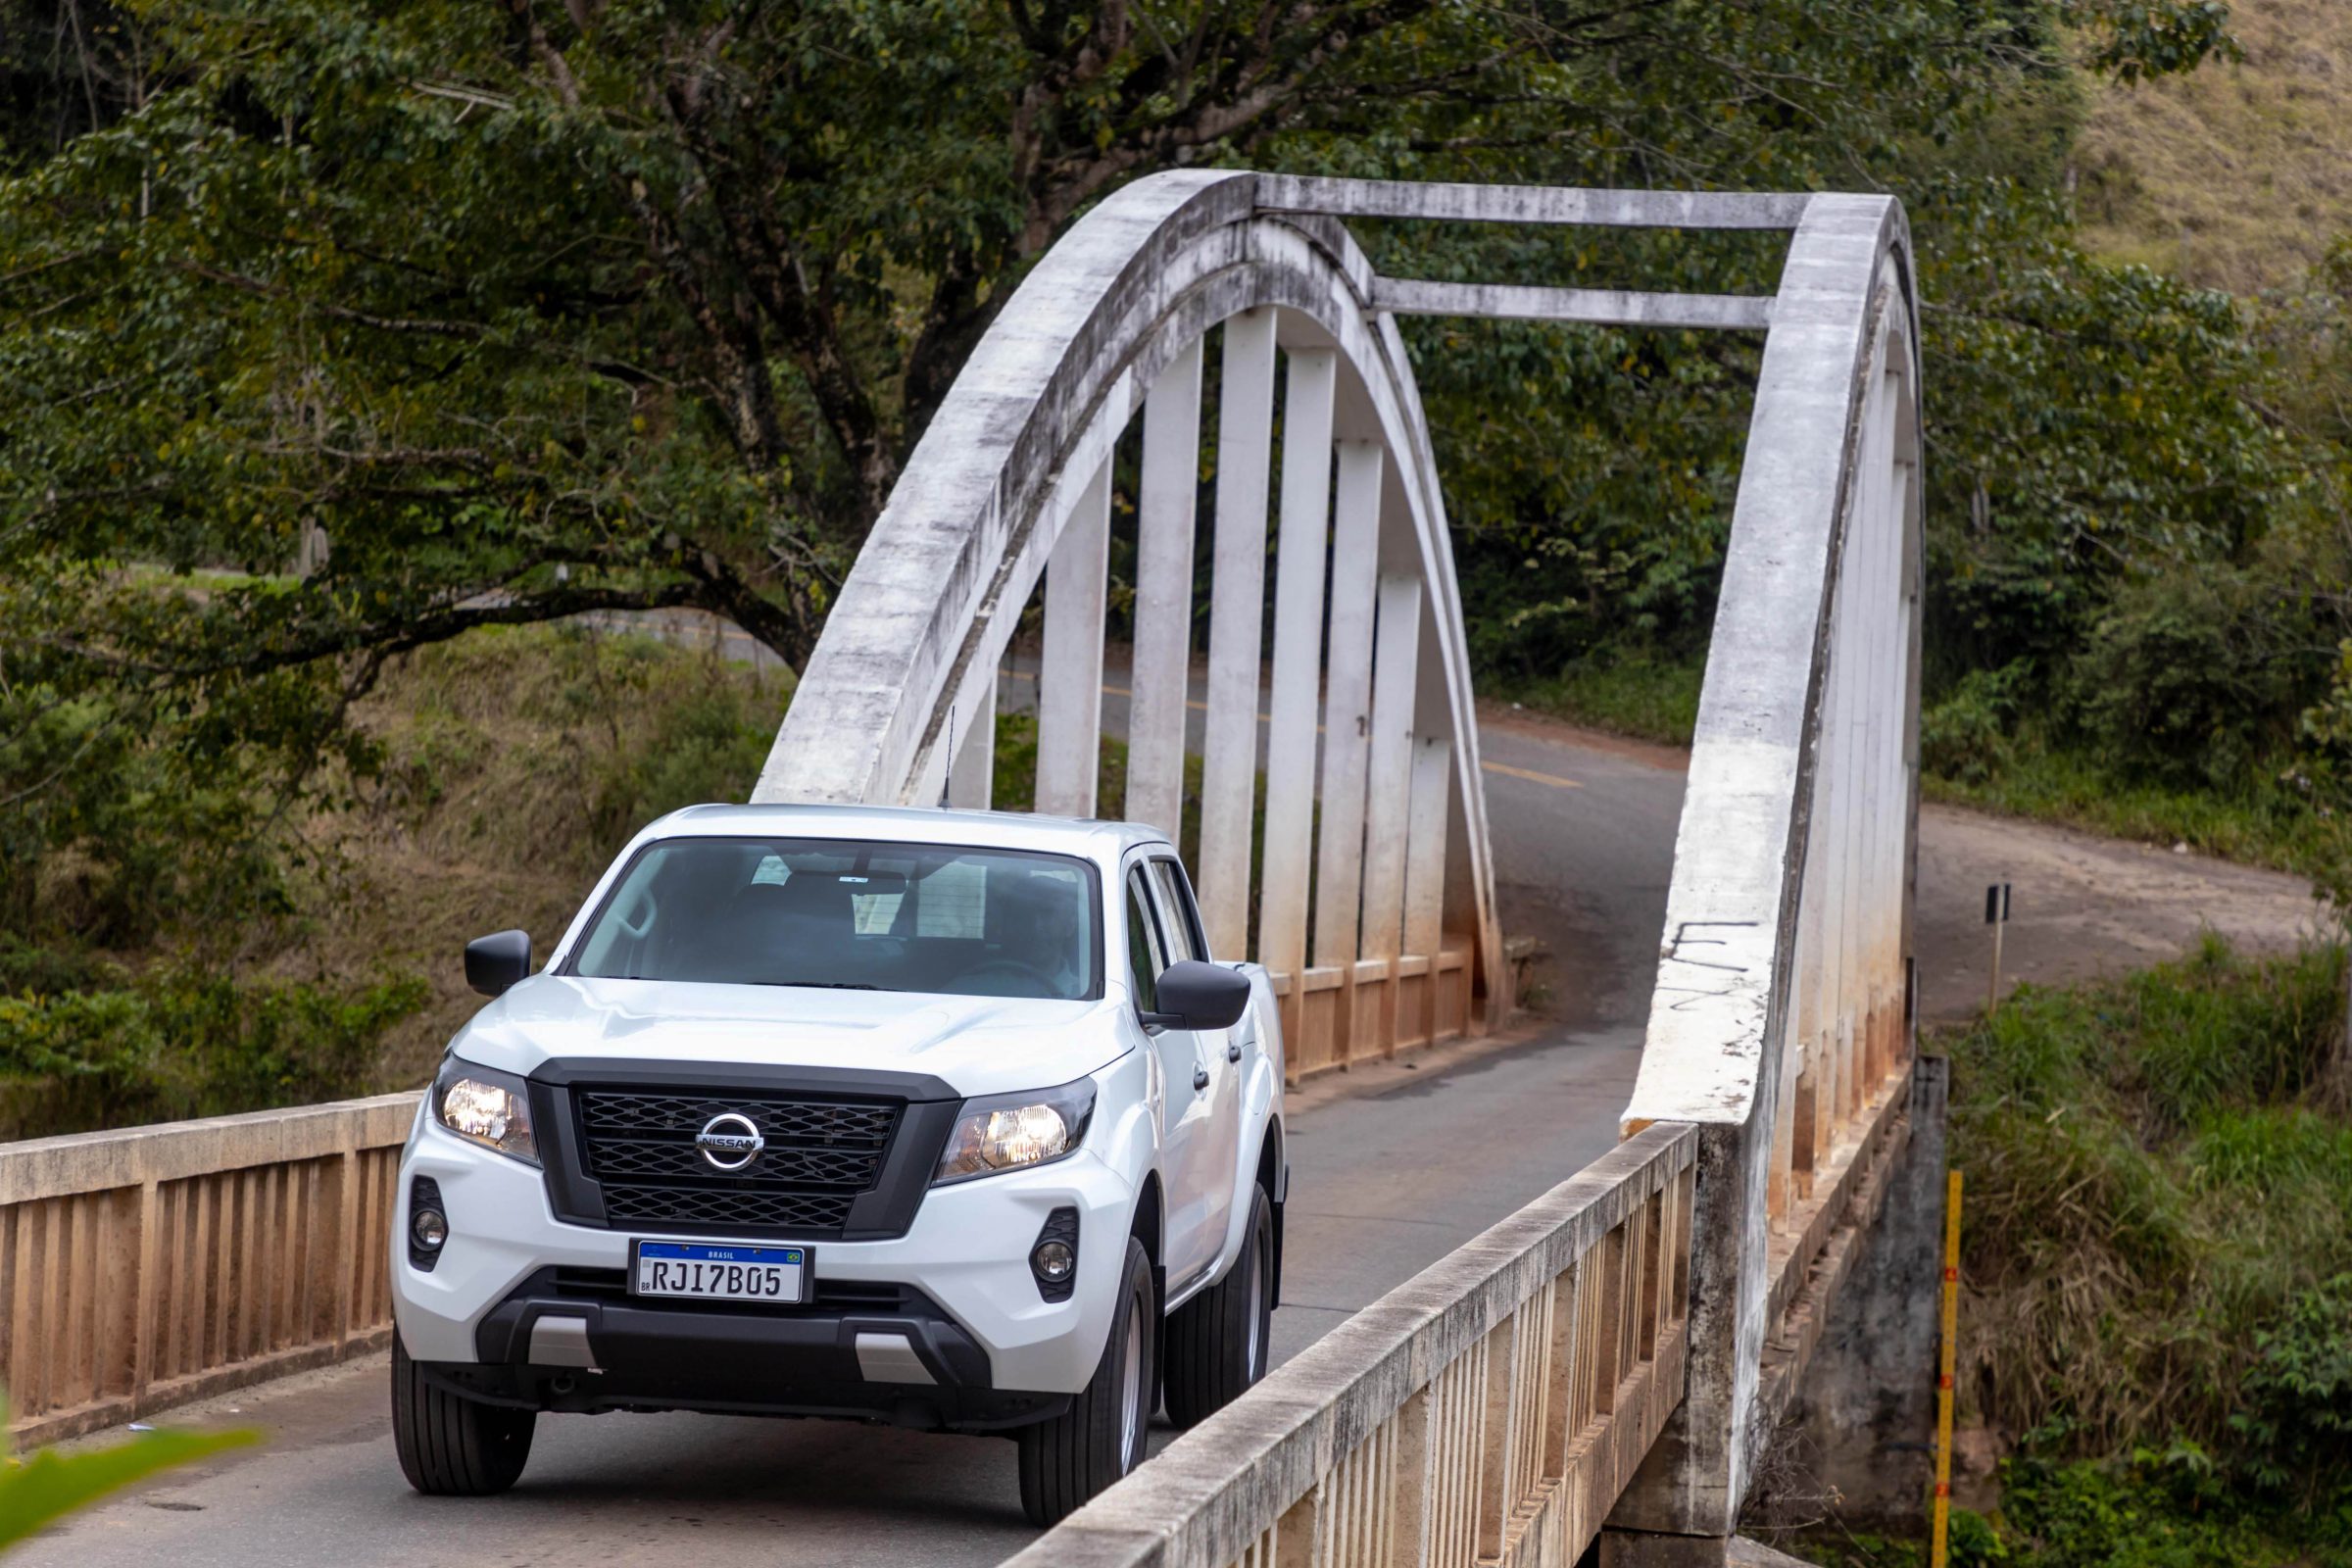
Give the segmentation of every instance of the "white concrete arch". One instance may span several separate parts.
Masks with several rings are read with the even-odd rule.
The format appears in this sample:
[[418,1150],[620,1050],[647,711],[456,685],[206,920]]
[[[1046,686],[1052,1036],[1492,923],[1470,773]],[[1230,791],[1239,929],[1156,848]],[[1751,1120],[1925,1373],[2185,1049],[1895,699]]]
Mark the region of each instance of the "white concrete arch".
[[[1256,911],[1259,956],[1284,973],[1295,1065],[1310,1069],[1429,1033],[1453,1004],[1468,1027],[1471,987],[1446,992],[1447,948],[1488,1007],[1504,998],[1462,628],[1429,439],[1394,316],[1427,314],[1766,333],[1685,795],[1653,1006],[1626,1129],[1697,1127],[1687,1253],[1671,1239],[1657,1266],[1688,1310],[1683,1396],[1610,1516],[1619,1529],[1721,1539],[1735,1528],[1761,1450],[1820,1321],[1801,1302],[1853,1252],[1838,1243],[1897,1147],[1911,1081],[1910,953],[1916,820],[1922,487],[1917,289],[1902,208],[1885,196],[1638,192],[1410,184],[1189,172],[1138,181],[1081,221],[1025,281],[943,406],[837,606],[755,798],[832,800],[984,800],[996,662],[1019,607],[1045,572],[1048,604],[1040,804],[1083,811],[1093,806],[1108,460],[1131,416],[1145,410],[1134,808],[1164,816],[1178,809],[1193,496],[1183,458],[1197,455],[1201,338],[1224,326],[1201,879],[1225,952]],[[1374,273],[1342,225],[1348,219],[1790,231],[1783,277],[1771,296],[1696,296],[1386,277]],[[1266,856],[1253,868],[1248,844],[1268,506],[1280,491]],[[1278,356],[1288,358],[1284,456],[1277,485],[1267,440]],[[1364,743],[1315,747],[1317,714],[1331,735]]]
[[[1141,180],[1102,203],[1050,251],[1007,303],[929,425],[835,606],[754,794],[754,801],[931,802],[985,806],[999,666],[1022,607],[1046,578],[1037,803],[1042,811],[1095,811],[1111,456],[1140,411],[1144,445],[1127,812],[1176,832],[1182,804],[1203,338],[1223,327],[1199,884],[1213,951],[1253,956],[1280,976],[1298,1071],[1481,1026],[1504,989],[1465,641],[1434,456],[1395,318],[1375,304],[1373,269],[1339,222],[1262,208],[1254,174],[1183,171]],[[1271,654],[1262,856],[1251,861],[1261,654]],[[1260,647],[1269,500],[1276,515],[1271,649]],[[1272,473],[1277,365],[1284,379],[1281,473]]]
[[1814,196],[1793,237],[1767,339],[1696,726],[1650,1024],[1626,1124],[1701,1123],[1699,1210],[1693,1226],[1690,1392],[1611,1521],[1627,1528],[1710,1536],[1731,1532],[1787,1393],[1788,1375],[1770,1376],[1769,1343],[1789,1343],[1792,1303],[1855,1189],[1902,1117],[1913,1052],[1910,995],[1916,847],[1922,556],[1920,377],[1917,293],[1906,220],[1890,197]]

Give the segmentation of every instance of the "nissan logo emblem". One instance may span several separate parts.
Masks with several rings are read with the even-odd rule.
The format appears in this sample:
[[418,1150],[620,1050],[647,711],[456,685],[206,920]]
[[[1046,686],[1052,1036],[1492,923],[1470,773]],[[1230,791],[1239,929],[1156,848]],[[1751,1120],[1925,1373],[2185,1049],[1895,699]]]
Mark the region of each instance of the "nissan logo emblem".
[[695,1143],[706,1162],[718,1171],[731,1173],[744,1170],[754,1162],[764,1149],[764,1139],[754,1122],[743,1113],[721,1113],[707,1123],[696,1137]]

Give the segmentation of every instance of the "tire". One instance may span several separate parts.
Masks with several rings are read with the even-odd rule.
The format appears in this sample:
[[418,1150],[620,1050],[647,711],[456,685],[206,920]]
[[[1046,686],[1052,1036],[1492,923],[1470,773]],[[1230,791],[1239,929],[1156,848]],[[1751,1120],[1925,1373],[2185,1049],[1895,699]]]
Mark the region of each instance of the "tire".
[[1023,1507],[1029,1522],[1041,1528],[1051,1527],[1135,1468],[1144,1456],[1156,1371],[1153,1361],[1157,1300],[1148,1256],[1139,1241],[1129,1237],[1116,1308],[1101,1362],[1089,1383],[1062,1415],[1019,1429],[1019,1469]]
[[1262,1378],[1266,1369],[1272,1306],[1273,1232],[1271,1204],[1261,1185],[1251,1184],[1250,1210],[1242,1252],[1224,1278],[1205,1289],[1169,1316],[1165,1338],[1165,1402],[1169,1418],[1186,1429],[1213,1414]]
[[415,1490],[428,1495],[482,1496],[510,1489],[521,1475],[530,1451],[537,1412],[464,1399],[428,1383],[395,1336],[392,1356],[392,1406],[395,1446],[402,1471]]

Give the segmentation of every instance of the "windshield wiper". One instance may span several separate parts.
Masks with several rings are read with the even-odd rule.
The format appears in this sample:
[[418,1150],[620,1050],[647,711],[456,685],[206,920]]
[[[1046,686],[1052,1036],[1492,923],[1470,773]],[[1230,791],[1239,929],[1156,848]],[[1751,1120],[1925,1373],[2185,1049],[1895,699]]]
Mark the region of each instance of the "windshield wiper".
[[808,980],[795,980],[776,982],[764,982],[767,984],[798,988],[838,989],[876,991],[891,989],[868,983],[835,982]]

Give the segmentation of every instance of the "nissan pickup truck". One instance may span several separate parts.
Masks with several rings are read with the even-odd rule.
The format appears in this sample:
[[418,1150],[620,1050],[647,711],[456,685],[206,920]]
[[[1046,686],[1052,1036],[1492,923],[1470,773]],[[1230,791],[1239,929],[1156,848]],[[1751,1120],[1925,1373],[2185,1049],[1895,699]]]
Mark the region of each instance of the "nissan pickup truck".
[[1025,1513],[1050,1525],[1138,1465],[1155,1407],[1181,1427],[1201,1420],[1263,1376],[1282,1260],[1284,1057],[1276,1004],[1265,970],[1211,957],[1184,866],[1162,833],[1139,825],[949,809],[704,805],[663,816],[627,844],[536,974],[526,933],[507,930],[467,945],[466,974],[491,1001],[454,1038],[406,1146],[395,1188],[392,1415],[400,1467],[420,1493],[474,1495],[502,1493],[522,1475],[539,1413],[679,1410],[851,1419],[1015,1438]]

